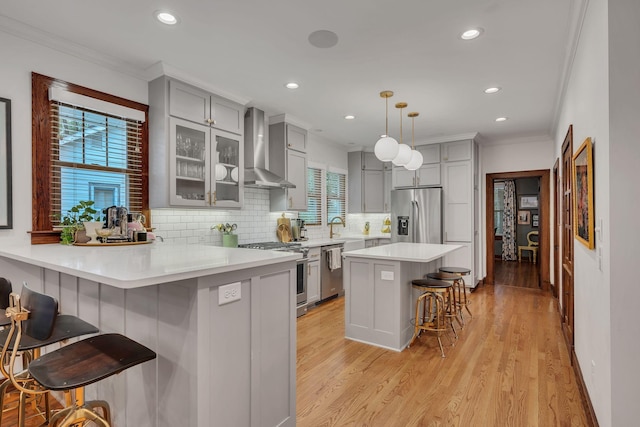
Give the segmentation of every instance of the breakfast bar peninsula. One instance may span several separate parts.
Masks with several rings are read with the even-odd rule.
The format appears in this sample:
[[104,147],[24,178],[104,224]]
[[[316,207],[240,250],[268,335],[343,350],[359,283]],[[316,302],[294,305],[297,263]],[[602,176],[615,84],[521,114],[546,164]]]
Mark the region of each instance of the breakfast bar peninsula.
[[87,387],[87,400],[104,399],[112,406],[113,426],[136,427],[291,426],[295,426],[295,352],[296,260],[300,254],[202,245],[178,245],[155,243],[132,246],[96,246],[34,245],[18,242],[0,247],[0,276],[10,279],[16,293],[25,281],[31,289],[57,297],[62,314],[76,315],[99,328],[101,333],[115,332],[123,334],[154,350],[158,358]]
[[427,273],[436,271],[441,265],[441,258],[463,246],[457,245],[414,243],[392,243],[392,244],[345,252],[343,253],[344,265],[343,277],[345,292],[345,338],[398,351],[402,351],[409,343],[413,334],[412,315],[415,309],[415,302],[418,294],[414,294],[411,284],[412,280],[423,277]]

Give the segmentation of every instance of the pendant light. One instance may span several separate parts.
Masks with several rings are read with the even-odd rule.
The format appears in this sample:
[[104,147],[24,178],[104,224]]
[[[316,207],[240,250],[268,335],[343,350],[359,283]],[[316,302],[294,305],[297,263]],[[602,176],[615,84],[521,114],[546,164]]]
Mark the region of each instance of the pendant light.
[[407,107],[408,104],[404,102],[400,102],[395,105],[396,108],[400,109],[400,141],[398,145],[398,152],[396,156],[392,161],[393,164],[397,166],[403,166],[407,164],[411,159],[411,148],[407,145],[402,143],[402,109]]
[[410,161],[404,166],[408,170],[416,170],[422,166],[423,160],[423,156],[421,152],[415,149],[415,145],[414,141],[415,137],[415,132],[414,119],[420,114],[417,112],[411,112],[407,115],[412,119],[412,155]]
[[379,160],[385,162],[393,160],[396,156],[398,152],[398,142],[388,134],[388,98],[393,96],[393,91],[380,91],[380,97],[385,98],[386,109],[385,110],[385,134],[376,143],[374,149],[374,153]]

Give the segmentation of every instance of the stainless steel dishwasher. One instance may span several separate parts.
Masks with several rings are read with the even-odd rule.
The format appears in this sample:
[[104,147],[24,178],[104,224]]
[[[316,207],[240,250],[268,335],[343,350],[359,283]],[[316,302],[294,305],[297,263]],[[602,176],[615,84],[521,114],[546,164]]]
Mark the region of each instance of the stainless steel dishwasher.
[[[321,246],[321,262],[322,266],[321,271],[321,290],[320,297],[322,301],[336,296],[344,294],[343,283],[342,255],[343,245],[341,244]],[[333,249],[339,249],[339,266],[334,265],[332,270],[331,259]]]

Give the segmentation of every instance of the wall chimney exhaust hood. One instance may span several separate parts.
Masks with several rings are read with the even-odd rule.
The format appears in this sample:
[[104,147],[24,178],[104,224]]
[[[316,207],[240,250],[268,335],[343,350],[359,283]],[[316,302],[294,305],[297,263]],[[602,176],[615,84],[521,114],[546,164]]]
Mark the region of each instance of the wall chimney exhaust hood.
[[269,165],[268,161],[269,145],[264,111],[252,107],[247,109],[245,116],[244,148],[245,150],[245,166],[244,183],[246,187],[266,188],[270,189],[277,188],[295,188],[296,186],[290,182],[268,170]]

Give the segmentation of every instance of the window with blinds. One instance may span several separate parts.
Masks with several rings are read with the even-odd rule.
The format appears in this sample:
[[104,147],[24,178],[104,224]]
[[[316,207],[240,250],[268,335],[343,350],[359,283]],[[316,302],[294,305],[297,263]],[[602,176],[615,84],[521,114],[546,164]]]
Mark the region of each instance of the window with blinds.
[[115,205],[127,207],[130,212],[141,212],[143,208],[142,203],[142,123],[133,119],[112,116],[107,114],[51,100],[50,110],[51,128],[50,160],[51,159],[50,197],[51,214],[64,213],[81,200],[91,200],[95,202],[94,208],[100,212],[105,208]]
[[322,173],[321,169],[313,168],[307,168],[307,212],[299,212],[299,218],[305,221],[305,225],[321,225],[322,217],[321,219],[322,209]]
[[148,105],[36,73],[32,73],[32,213],[31,244],[52,243],[60,241],[60,231],[53,228],[60,223],[56,218],[83,200],[94,200],[96,211],[114,205],[127,207],[130,212],[141,212],[147,217],[147,227],[152,227],[149,209],[148,181]]
[[328,171],[326,179],[326,189],[327,211],[327,221],[329,221],[336,216],[341,218],[346,224],[346,175],[344,174]]

